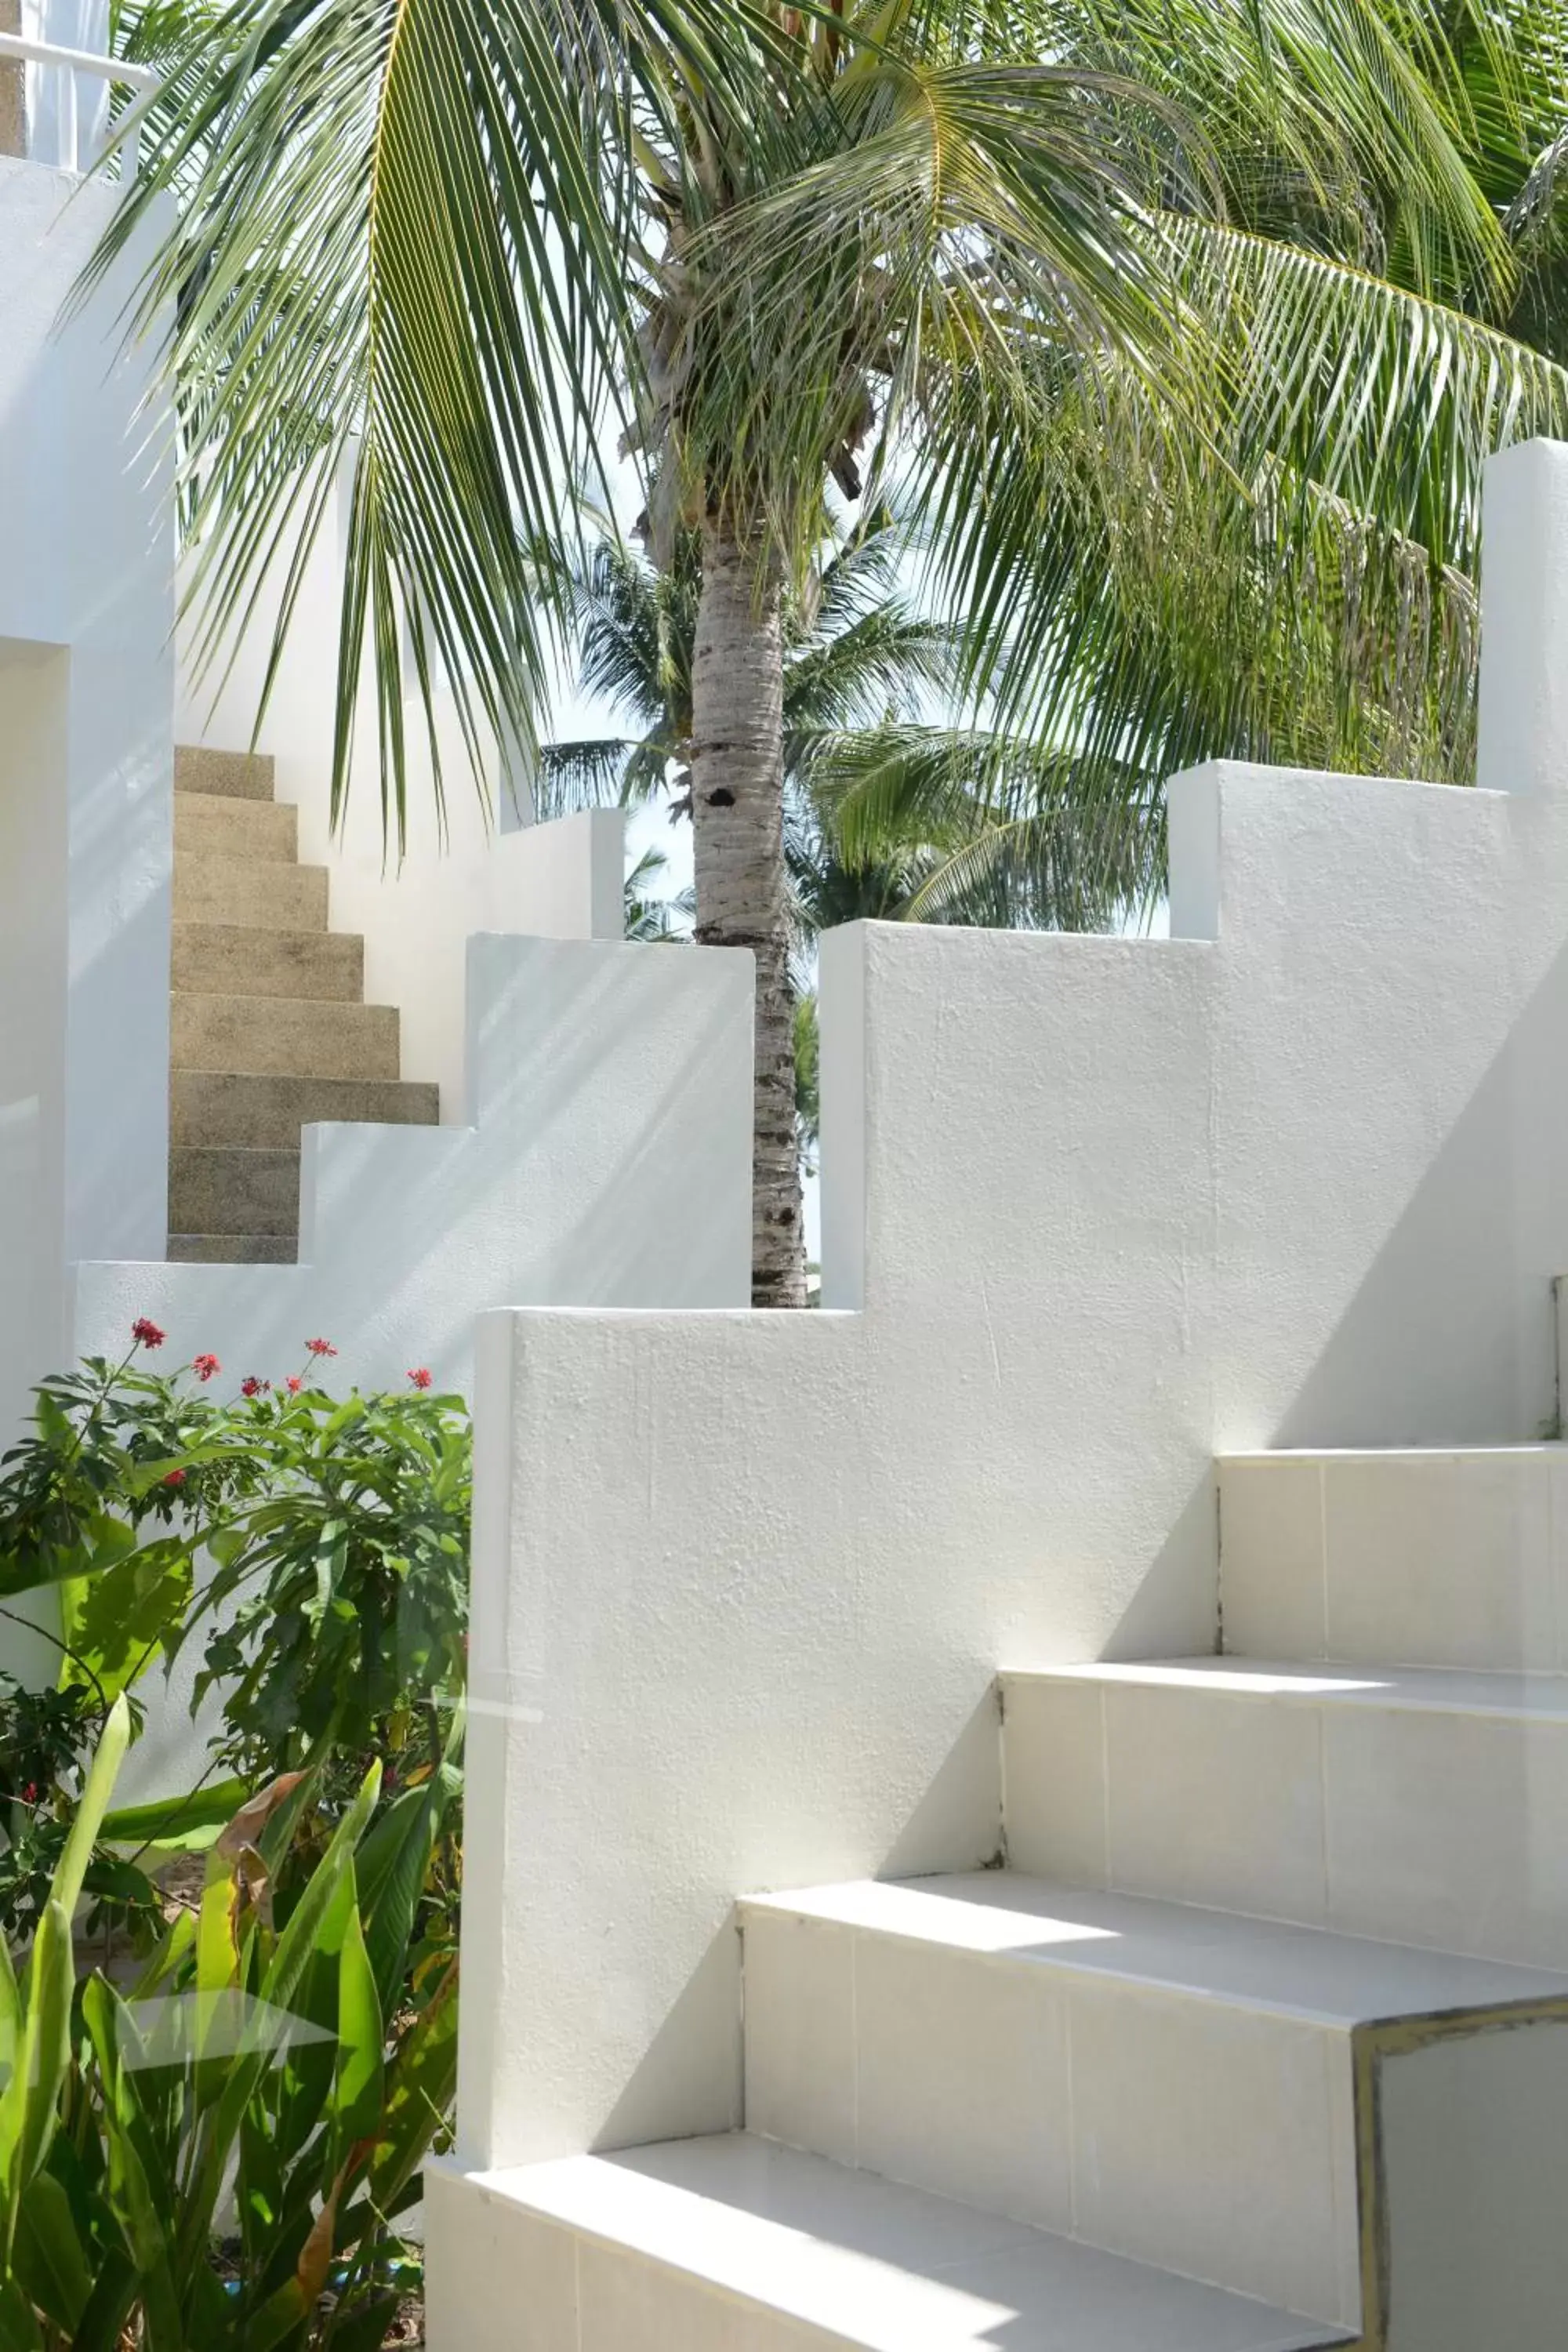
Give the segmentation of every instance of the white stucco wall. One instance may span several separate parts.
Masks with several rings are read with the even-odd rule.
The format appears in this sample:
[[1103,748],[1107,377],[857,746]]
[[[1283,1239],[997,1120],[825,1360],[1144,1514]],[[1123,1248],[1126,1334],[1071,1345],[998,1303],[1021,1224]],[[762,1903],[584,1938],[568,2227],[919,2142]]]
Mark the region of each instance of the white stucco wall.
[[506,1314],[481,1328],[459,2147],[476,2168],[731,2126],[740,2118],[736,1893],[992,1859],[1001,1822],[993,1679],[998,1667],[1213,1647],[1217,1633],[1214,1454],[1280,1444],[1437,1443],[1531,1437],[1554,1409],[1550,1286],[1568,1247],[1568,808],[1562,749],[1518,713],[1552,711],[1554,601],[1516,583],[1568,577],[1568,449],[1533,446],[1498,462],[1489,488],[1484,772],[1507,793],[1213,766],[1172,786],[1172,940],[1138,941],[855,928],[824,943],[824,1299],[818,1317]]
[[163,1362],[172,1367],[205,1349],[218,1355],[227,1381],[251,1372],[276,1380],[300,1368],[307,1337],[323,1335],[339,1346],[330,1384],[402,1387],[408,1368],[428,1366],[442,1387],[470,1390],[475,1317],[503,1301],[710,1307],[744,1299],[749,1285],[749,1131],[752,960],[747,953],[483,935],[468,942],[469,1077],[476,1116],[473,1127],[320,1126],[306,1129],[299,1265],[84,1264],[75,1269],[74,1352],[87,1354],[121,1349],[134,1318],[149,1314],[169,1335]]
[[73,1256],[163,1254],[166,1187],[173,554],[162,409],[150,400],[146,359],[117,359],[113,344],[123,286],[110,285],[62,331],[59,310],[114,202],[112,194],[40,165],[0,157],[0,1309],[7,1337],[0,1357],[0,1428],[11,1429],[30,1381],[60,1363],[68,1341],[63,1262]]

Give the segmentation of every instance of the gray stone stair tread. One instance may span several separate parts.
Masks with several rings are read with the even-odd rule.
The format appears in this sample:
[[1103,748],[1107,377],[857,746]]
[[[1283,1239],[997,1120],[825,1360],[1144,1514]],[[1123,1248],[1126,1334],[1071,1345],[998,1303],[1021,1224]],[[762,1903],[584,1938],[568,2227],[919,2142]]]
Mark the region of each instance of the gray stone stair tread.
[[294,998],[322,1002],[361,1002],[363,984],[363,940],[358,935],[307,929],[179,920],[173,925],[172,977],[175,991]]
[[186,793],[175,798],[174,815],[174,845],[176,866],[186,855],[231,856],[274,865],[298,862],[298,810],[291,804],[246,800],[226,795]]
[[174,1263],[218,1264],[296,1264],[299,1245],[294,1235],[222,1234],[170,1234],[168,1244],[168,1261]]
[[264,1147],[183,1145],[171,1147],[169,1171],[169,1223],[172,1230],[298,1236],[300,1151],[297,1139],[293,1146]]
[[183,851],[174,862],[173,895],[174,920],[264,929],[326,931],[328,925],[330,886],[327,867]]
[[237,1145],[262,1148],[298,1145],[301,1125],[332,1121],[433,1125],[439,1119],[439,1088],[431,1082],[340,1078],[240,1072],[175,1070],[171,1076],[172,1140],[174,1147]]
[[181,991],[174,993],[171,1004],[171,1066],[175,1069],[395,1081],[400,1072],[399,1016],[395,1007]]

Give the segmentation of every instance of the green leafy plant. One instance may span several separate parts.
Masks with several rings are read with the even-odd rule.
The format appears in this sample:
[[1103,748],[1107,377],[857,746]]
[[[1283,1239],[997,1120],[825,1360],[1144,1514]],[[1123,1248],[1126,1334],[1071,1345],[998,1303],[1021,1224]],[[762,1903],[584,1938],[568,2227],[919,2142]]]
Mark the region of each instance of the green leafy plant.
[[[417,2197],[419,2165],[445,2126],[456,2079],[457,1962],[421,1973],[409,1967],[424,1879],[457,1787],[455,1734],[436,1774],[378,1812],[380,1768],[372,1765],[310,1871],[289,1884],[288,1860],[311,1795],[311,1775],[272,1784],[231,1820],[208,1858],[199,1911],[181,1914],[142,1978],[125,1992],[97,1973],[74,1995],[70,1922],[130,1727],[123,1698],[114,1703],[32,1951],[18,1977],[0,1962],[0,2352],[109,2352],[132,2340],[152,2352],[366,2352],[381,2343],[401,2294],[405,2258],[395,2219]],[[216,2235],[231,2187],[238,2233],[220,2263]]]
[[132,1738],[142,1718],[132,1687],[157,1664],[205,1640],[195,1699],[217,1693],[222,1724],[199,1787],[110,1814],[83,1874],[86,1931],[145,1959],[164,1933],[167,1905],[160,1881],[174,1856],[208,1847],[257,1787],[309,1767],[310,1790],[276,1893],[283,1900],[326,1852],[373,1759],[380,1762],[383,1812],[405,1793],[440,1788],[444,1800],[419,1892],[417,1938],[408,1965],[426,1971],[456,1950],[461,1860],[454,1736],[465,1679],[471,1442],[466,1408],[416,1367],[402,1395],[331,1397],[312,1378],[337,1352],[324,1338],[306,1343],[302,1369],[276,1381],[248,1374],[231,1397],[215,1391],[222,1369],[209,1353],[164,1376],[145,1367],[165,1335],[140,1318],[125,1359],[93,1361],[40,1385],[31,1433],[5,1459],[0,1480],[0,1591],[60,1601],[58,1683],[37,1690],[0,1675],[0,1935],[17,1947],[35,1933],[76,1813],[83,1770],[118,1693],[127,1693]]
[[253,1399],[245,1426],[224,1440],[265,1466],[258,1485],[206,1538],[216,1567],[170,1648],[209,1628],[196,1699],[216,1685],[222,1689],[226,1762],[243,1774],[292,1769],[324,1741],[338,1750],[402,1758],[425,1725],[428,1762],[465,1679],[468,1560],[471,1501],[471,1435],[461,1400],[426,1395],[332,1397],[306,1391]]

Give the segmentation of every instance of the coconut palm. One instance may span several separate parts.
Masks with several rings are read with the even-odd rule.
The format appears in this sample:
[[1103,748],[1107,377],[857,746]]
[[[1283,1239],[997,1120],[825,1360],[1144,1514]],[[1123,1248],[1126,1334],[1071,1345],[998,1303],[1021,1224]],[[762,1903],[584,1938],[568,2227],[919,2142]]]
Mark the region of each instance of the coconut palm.
[[[1162,830],[1158,785],[1129,767],[1105,776],[1045,752],[1035,740],[929,723],[923,712],[954,698],[963,664],[963,630],[914,611],[900,583],[910,536],[896,516],[880,509],[827,545],[799,593],[786,596],[782,612],[784,846],[798,948],[797,985],[808,985],[809,949],[818,931],[861,919],[1097,929],[1148,902],[1160,881]],[[668,793],[675,819],[690,815],[691,675],[700,574],[694,534],[682,533],[663,572],[609,529],[568,571],[579,688],[629,720],[632,734],[552,741],[542,746],[534,784],[535,814],[545,818],[612,800],[631,807]]]
[[[1376,270],[1387,282],[1384,342],[1362,383],[1362,428],[1325,438],[1313,401],[1303,404],[1297,429],[1256,438],[1245,416],[1216,419],[1213,445],[1234,463],[1194,467],[1172,441],[1146,443],[1141,467],[1118,485],[1094,467],[1094,498],[1060,498],[1061,445],[1036,502],[1041,524],[1027,558],[1033,614],[1050,618],[1012,658],[1030,681],[1029,720],[1045,737],[1073,741],[1085,769],[1131,762],[1152,779],[1212,755],[1468,782],[1473,774],[1479,649],[1479,457],[1523,433],[1568,431],[1563,362],[1568,358],[1568,10],[1560,0],[1510,0],[1507,55],[1500,55],[1486,12],[1458,2],[1448,16],[1449,52],[1464,94],[1455,115],[1455,143],[1510,249],[1501,286],[1424,242],[1403,212],[1399,184],[1365,184],[1359,219],[1331,219],[1312,184],[1246,150],[1226,184],[1237,330],[1277,312],[1267,282],[1277,267],[1299,274],[1302,251]],[[1315,363],[1326,375],[1345,363],[1333,327],[1337,291],[1321,315]],[[1202,86],[1202,62],[1173,52],[1163,89]],[[1063,406],[1058,431],[1099,444],[1100,419]],[[1431,429],[1409,430],[1408,391],[1428,399]],[[1278,369],[1264,332],[1257,375],[1267,383]]]
[[[1463,159],[1468,89],[1448,31],[1458,12],[1489,58],[1500,120],[1515,107],[1508,27],[1463,0],[219,0],[194,16],[162,92],[142,105],[142,170],[100,257],[151,236],[137,325],[172,320],[195,560],[193,588],[218,645],[282,563],[286,630],[300,564],[345,459],[352,480],[333,780],[342,801],[362,666],[373,666],[387,804],[403,805],[405,691],[430,704],[443,672],[478,772],[489,737],[530,737],[570,614],[535,585],[534,550],[572,541],[575,482],[614,409],[648,478],[652,553],[662,566],[684,526],[701,541],[691,677],[690,766],[699,938],[751,948],[758,960],[753,1293],[764,1304],[802,1298],[784,821],[784,609],[822,529],[825,495],[899,478],[954,607],[968,615],[970,683],[1016,715],[1065,626],[1034,550],[1062,504],[1124,532],[1131,484],[1211,474],[1268,488],[1285,545],[1309,542],[1328,486],[1375,515],[1386,478],[1462,470],[1484,442],[1472,375],[1453,397],[1411,374],[1384,287],[1334,259],[1374,215],[1410,256],[1425,349],[1451,374],[1472,345],[1426,296],[1462,280],[1496,311],[1512,289],[1507,237]],[[1324,225],[1321,257],[1232,230],[1229,195],[1260,176],[1302,192],[1293,208]],[[1202,97],[1200,131],[1171,63]],[[1077,751],[1058,711],[1052,756]],[[1530,386],[1501,343],[1495,365]]]

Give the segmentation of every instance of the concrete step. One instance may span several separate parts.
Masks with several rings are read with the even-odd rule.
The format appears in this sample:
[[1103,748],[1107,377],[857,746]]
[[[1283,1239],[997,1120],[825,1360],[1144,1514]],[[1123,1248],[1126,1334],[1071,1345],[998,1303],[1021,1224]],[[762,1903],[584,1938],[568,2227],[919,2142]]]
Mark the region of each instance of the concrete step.
[[1465,1450],[1296,1453],[1227,1457],[1219,1463],[1222,1613],[1226,1650],[1243,1655],[1551,1673],[1568,1668],[1568,1447],[1552,1444]]
[[171,1263],[215,1264],[294,1264],[298,1258],[297,1241],[293,1235],[216,1233],[170,1233],[167,1256]]
[[191,746],[176,746],[174,753],[174,789],[177,793],[194,793],[251,801],[270,801],[274,793],[274,761],[270,755],[228,752]]
[[174,1069],[320,1077],[396,1080],[400,1071],[399,1013],[393,1007],[179,992],[171,1001],[171,1065]]
[[172,982],[175,991],[351,1002],[362,1001],[363,986],[363,942],[361,937],[321,930],[270,930],[237,924],[177,922],[173,926]]
[[327,868],[184,852],[174,862],[172,908],[174,921],[273,929],[325,931],[328,923],[329,879]]
[[1406,2088],[1403,2071],[1426,2047],[1508,2027],[1530,2037],[1537,2065],[1553,2070],[1563,2111],[1557,2150],[1503,2130],[1485,2093],[1456,2103],[1448,2134],[1426,2150],[1414,2181],[1388,2179],[1393,2201],[1418,2195],[1451,2245],[1472,2212],[1477,2173],[1506,2184],[1518,2258],[1554,2274],[1558,2309],[1568,2309],[1568,2252],[1555,2200],[1568,2147],[1568,1977],[994,1873],[893,1884],[862,1882],[742,1902],[747,2130],[1347,2329],[1361,2325],[1363,2270],[1386,2234],[1386,2216],[1360,2203],[1357,2152]]
[[434,1125],[439,1120],[439,1088],[432,1083],[175,1069],[171,1076],[171,1139],[173,1147],[240,1145],[258,1149],[297,1147],[302,1125],[335,1121]]
[[175,1147],[170,1152],[168,1223],[171,1231],[187,1234],[237,1234],[285,1236],[293,1244],[298,1236],[300,1154],[297,1139],[293,1148]]
[[1568,1969],[1568,1677],[1208,1659],[1062,1669],[1003,1676],[1006,1846],[1014,1866],[1032,1874],[1542,1968]]
[[1300,2352],[1347,2338],[1273,2308],[738,2133],[465,2177],[448,2160],[426,2167],[428,2341],[474,2352]]
[[174,813],[174,845],[176,861],[187,855],[246,859],[274,864],[294,864],[298,855],[298,810],[290,804],[188,793],[176,795]]

